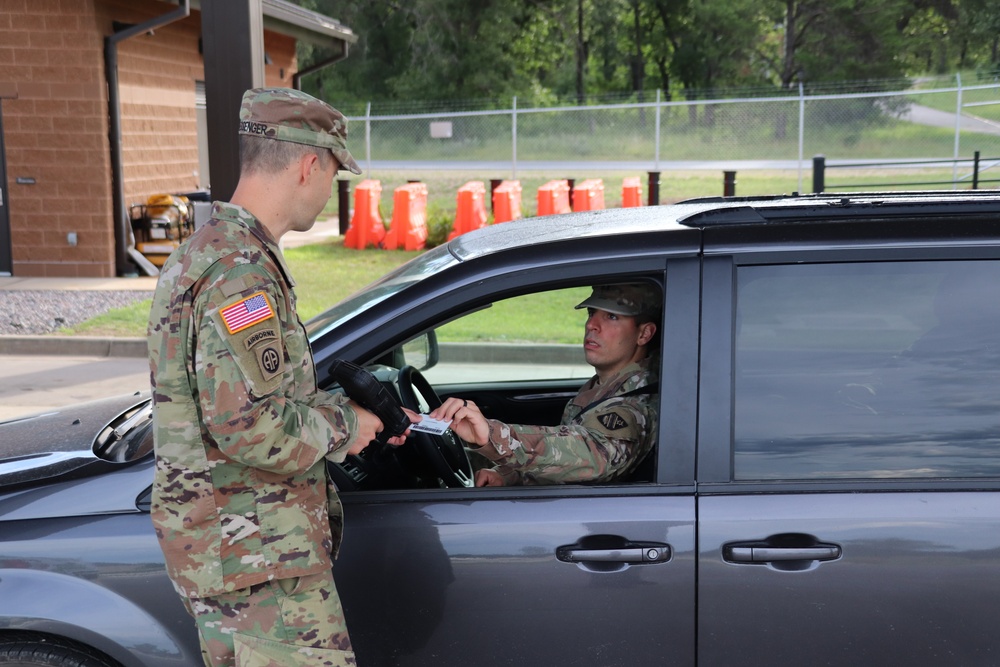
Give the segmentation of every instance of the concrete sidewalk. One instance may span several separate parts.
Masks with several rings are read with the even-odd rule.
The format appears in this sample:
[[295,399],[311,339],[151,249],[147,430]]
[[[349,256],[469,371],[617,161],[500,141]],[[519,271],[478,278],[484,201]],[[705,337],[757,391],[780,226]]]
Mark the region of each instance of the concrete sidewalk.
[[65,354],[51,355],[15,355],[0,355],[0,421],[19,417],[107,397],[149,391],[150,385],[148,361],[143,357],[73,356]]

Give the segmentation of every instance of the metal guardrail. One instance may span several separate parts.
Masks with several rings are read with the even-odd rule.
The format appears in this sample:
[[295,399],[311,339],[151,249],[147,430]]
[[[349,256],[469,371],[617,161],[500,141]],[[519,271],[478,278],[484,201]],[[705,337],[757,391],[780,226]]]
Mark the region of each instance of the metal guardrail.
[[[973,158],[898,160],[878,163],[870,162],[827,164],[825,156],[819,155],[813,157],[813,193],[821,193],[833,189],[867,189],[949,185],[956,187],[963,182],[968,182],[973,190],[978,190],[983,183],[1000,183],[1000,178],[985,179],[981,175],[989,167],[983,168],[983,162],[991,163],[990,167],[994,166],[1000,165],[1000,157],[982,158],[979,151],[975,151]],[[834,185],[828,184],[826,178],[828,170],[836,169],[918,167],[949,164],[956,170],[961,165],[968,165],[972,172],[962,178],[954,177],[948,180],[932,181],[903,181],[880,183],[838,183]]]

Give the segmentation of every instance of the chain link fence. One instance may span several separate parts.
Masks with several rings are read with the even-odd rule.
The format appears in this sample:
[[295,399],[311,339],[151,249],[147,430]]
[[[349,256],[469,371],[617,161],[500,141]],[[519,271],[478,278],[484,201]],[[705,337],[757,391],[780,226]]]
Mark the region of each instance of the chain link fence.
[[[607,100],[576,106],[547,105],[515,99],[504,102],[482,100],[466,102],[463,109],[426,109],[421,113],[398,113],[399,106],[367,104],[364,109],[349,109],[354,147],[363,131],[365,147],[354,152],[366,169],[504,169],[517,179],[519,170],[581,169],[662,171],[700,169],[790,169],[808,173],[814,155],[825,155],[827,165],[850,164],[862,169],[921,170],[920,160],[936,161],[925,168],[950,170],[957,184],[967,179],[974,151],[984,157],[979,169],[1000,171],[1000,82],[994,79],[966,81],[956,76],[909,81],[857,82],[822,87],[802,85],[781,95],[772,90],[700,91],[683,100],[666,99],[659,90],[639,98]],[[939,160],[952,160],[943,168]]]

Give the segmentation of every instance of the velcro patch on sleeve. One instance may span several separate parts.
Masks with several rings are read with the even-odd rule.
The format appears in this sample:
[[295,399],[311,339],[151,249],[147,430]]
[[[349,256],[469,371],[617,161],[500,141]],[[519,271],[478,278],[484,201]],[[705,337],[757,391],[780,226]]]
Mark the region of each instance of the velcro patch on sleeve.
[[229,298],[250,288],[251,286],[246,276],[240,276],[240,277],[229,280],[221,285],[220,288],[225,297]]
[[222,309],[220,315],[229,333],[233,334],[275,316],[274,312],[264,292],[260,291],[233,304]]
[[609,412],[604,414],[599,415],[597,419],[605,428],[611,431],[619,430],[628,426],[630,423],[616,412]]

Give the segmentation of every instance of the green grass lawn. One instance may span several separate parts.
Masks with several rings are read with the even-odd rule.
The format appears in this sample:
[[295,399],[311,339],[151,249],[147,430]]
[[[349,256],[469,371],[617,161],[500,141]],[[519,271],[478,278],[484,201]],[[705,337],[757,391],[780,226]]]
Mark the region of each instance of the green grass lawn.
[[[296,291],[300,317],[306,321],[391,270],[416,256],[417,252],[371,250],[361,251],[345,248],[340,237],[334,237],[333,241],[321,244],[287,249],[284,256],[297,283]],[[132,337],[144,337],[151,300],[145,300],[126,307],[115,309],[91,319],[77,326],[59,331],[61,335]]]
[[[305,247],[288,249],[285,254],[289,269],[296,278],[299,313],[303,320],[307,320],[399,265],[416,256],[418,252],[370,250],[361,251],[344,248],[338,236],[334,241]],[[536,295],[516,302],[502,302],[449,325],[440,332],[442,342],[471,342],[500,339],[515,342],[519,340],[542,341],[554,343],[574,343],[579,342],[582,316],[555,318],[557,322],[565,322],[562,330],[551,330],[552,318],[539,315],[540,311],[580,314],[572,308],[589,293],[583,288]],[[144,337],[150,301],[146,300],[127,307],[114,310],[59,333],[93,336]],[[540,322],[547,323],[542,331],[537,330]]]

